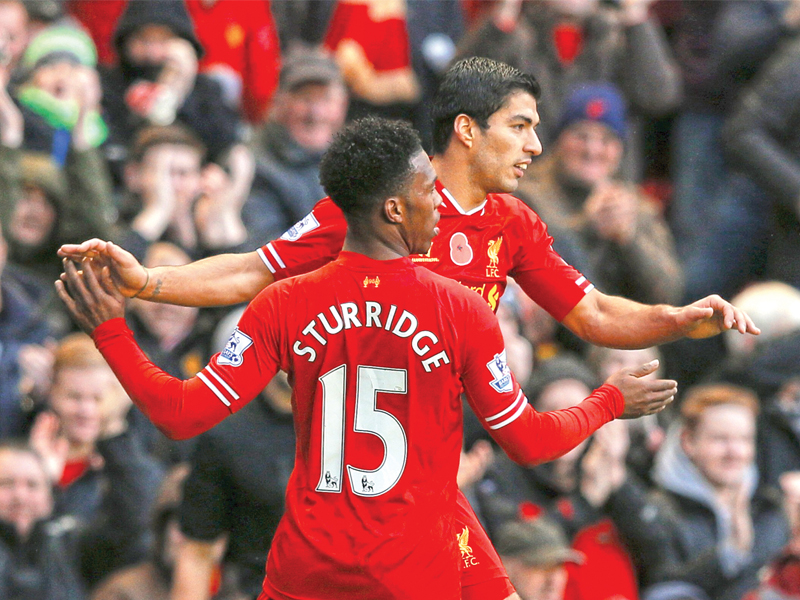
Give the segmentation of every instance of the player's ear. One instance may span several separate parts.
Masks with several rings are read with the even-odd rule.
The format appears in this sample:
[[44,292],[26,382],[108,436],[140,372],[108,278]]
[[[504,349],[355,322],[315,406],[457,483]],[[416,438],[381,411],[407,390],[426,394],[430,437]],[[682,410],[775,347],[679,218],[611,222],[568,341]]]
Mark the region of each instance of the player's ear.
[[474,142],[475,128],[478,126],[474,119],[463,113],[457,116],[454,121],[454,135],[462,144],[468,148],[471,148]]
[[390,223],[402,223],[404,220],[404,205],[402,199],[397,196],[393,196],[384,201],[384,215]]

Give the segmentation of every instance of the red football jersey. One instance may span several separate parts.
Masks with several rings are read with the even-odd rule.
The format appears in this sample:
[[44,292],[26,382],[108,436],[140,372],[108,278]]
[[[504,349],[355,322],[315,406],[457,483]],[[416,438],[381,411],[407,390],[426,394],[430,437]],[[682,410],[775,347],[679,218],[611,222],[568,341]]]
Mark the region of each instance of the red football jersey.
[[93,331],[94,340],[135,403],[162,429],[176,437],[189,437],[209,428],[256,396],[280,368],[288,372],[292,385],[297,448],[294,470],[286,491],[286,511],[271,544],[263,596],[279,600],[325,598],[460,598],[459,541],[454,520],[456,483],[462,436],[461,391],[465,390],[475,413],[494,438],[514,460],[526,463],[546,461],[561,455],[624,410],[623,398],[617,389],[606,385],[575,408],[539,414],[531,408],[506,364],[502,335],[493,313],[479,297],[450,280],[415,266],[409,258],[378,262],[358,254],[343,251],[336,261],[310,274],[281,281],[263,291],[249,306],[227,344],[194,379],[179,381],[154,366],[135,344],[122,319],[110,320]]
[[[489,194],[482,205],[468,212],[464,211],[448,191],[437,180],[437,188],[441,196],[439,232],[427,254],[411,256],[412,260],[477,292],[495,312],[507,285],[507,276],[513,277],[526,293],[559,321],[594,287],[583,275],[564,261],[552,248],[552,240],[539,216],[517,198],[506,194]],[[276,240],[265,245],[257,251],[277,280],[311,271],[335,259],[341,249],[346,231],[346,223],[342,212],[329,198],[320,201],[311,213]]]

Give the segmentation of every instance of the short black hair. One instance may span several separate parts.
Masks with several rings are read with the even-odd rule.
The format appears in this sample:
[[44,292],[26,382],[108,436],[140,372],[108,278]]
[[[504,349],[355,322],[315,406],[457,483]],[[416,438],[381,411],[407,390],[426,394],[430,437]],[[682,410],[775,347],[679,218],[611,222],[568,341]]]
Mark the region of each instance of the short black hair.
[[471,57],[457,62],[446,72],[433,99],[432,113],[433,127],[433,153],[438,154],[444,152],[449,144],[455,118],[460,114],[465,114],[471,117],[484,129],[488,126],[489,117],[502,108],[512,93],[525,92],[538,99],[542,91],[535,77],[507,64],[483,57]]
[[420,138],[415,130],[406,122],[373,117],[367,117],[353,122],[341,130],[335,137],[320,164],[320,182],[328,196],[345,214],[348,219],[365,220],[378,203],[403,191],[413,172],[411,161],[422,149]]

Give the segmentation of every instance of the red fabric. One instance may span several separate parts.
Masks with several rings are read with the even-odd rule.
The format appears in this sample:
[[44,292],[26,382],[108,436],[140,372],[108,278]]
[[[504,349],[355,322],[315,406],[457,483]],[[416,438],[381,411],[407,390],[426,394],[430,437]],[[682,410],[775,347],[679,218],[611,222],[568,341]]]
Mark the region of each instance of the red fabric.
[[608,518],[582,530],[573,539],[573,548],[583,553],[585,557],[583,564],[567,564],[569,576],[563,600],[637,600],[639,596],[636,574],[630,555],[622,542],[614,525]]
[[504,600],[514,589],[502,596],[509,584],[507,574],[499,556],[465,496],[459,489],[457,496],[455,536],[458,540],[460,555],[462,599],[479,600]]
[[81,459],[79,460],[66,462],[60,479],[58,483],[59,487],[65,488],[84,475],[89,469],[90,464],[88,459]]
[[[411,257],[415,263],[456,281],[478,293],[495,312],[507,285],[507,277],[511,276],[533,300],[558,320],[562,320],[593,287],[577,270],[567,264],[552,248],[552,242],[545,225],[529,207],[510,195],[490,194],[483,208],[465,215],[450,199],[445,189],[437,182],[443,202],[440,206],[439,235],[435,238],[428,255]],[[278,280],[318,268],[336,257],[341,249],[347,225],[341,210],[328,199],[321,200],[309,215],[278,239],[265,245],[259,251],[266,265]]]
[[382,20],[374,20],[369,5],[372,2],[378,3],[384,0],[371,0],[356,2],[339,0],[332,15],[324,43],[325,47],[334,54],[341,41],[352,40],[362,47],[367,59],[377,71],[389,71],[402,68],[410,68],[411,62],[410,48],[405,18],[395,16]]
[[117,61],[116,51],[113,44],[113,37],[117,22],[127,6],[127,0],[68,0],[66,10],[84,26],[93,40],[97,49],[99,63],[105,65],[113,64]]
[[[378,261],[344,251],[336,261],[312,273],[278,282],[265,290],[251,303],[226,347],[195,377],[182,383],[148,362],[121,318],[109,321],[92,332],[96,344],[135,403],[164,431],[176,438],[201,433],[257,396],[279,368],[291,377],[298,453],[287,491],[287,509],[271,544],[264,593],[277,599],[313,597],[319,589],[335,589],[341,598],[351,598],[369,588],[371,598],[406,597],[460,598],[458,526],[455,521],[457,472],[462,436],[461,392],[466,391],[473,409],[496,441],[515,459],[528,463],[549,460],[572,448],[621,411],[621,393],[606,385],[580,405],[561,411],[535,413],[505,363],[502,336],[496,319],[484,302],[455,282],[437,276],[405,259]],[[298,565],[307,566],[298,578]]]
[[561,63],[568,66],[572,64],[581,51],[583,46],[583,32],[581,28],[571,23],[563,23],[554,27],[553,32],[553,40],[558,57]]
[[205,6],[201,0],[186,0],[186,5],[199,39],[206,52],[199,65],[201,72],[219,65],[226,65],[241,76],[243,85],[243,113],[249,121],[255,123],[262,120],[277,86],[280,67],[280,50],[277,30],[271,12],[269,0],[219,0],[210,6]]

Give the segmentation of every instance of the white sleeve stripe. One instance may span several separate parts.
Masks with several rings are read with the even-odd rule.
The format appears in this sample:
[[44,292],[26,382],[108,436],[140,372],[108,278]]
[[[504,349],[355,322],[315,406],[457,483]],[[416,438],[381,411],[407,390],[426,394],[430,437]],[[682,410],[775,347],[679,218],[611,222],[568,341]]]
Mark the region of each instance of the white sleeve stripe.
[[209,388],[226,406],[230,407],[230,403],[212,382],[200,371],[197,375]]
[[215,372],[213,370],[210,365],[207,365],[206,369],[229,393],[234,400],[238,400],[239,398],[238,394],[234,390]]
[[267,244],[267,247],[279,265],[282,269],[286,269],[286,266],[274,248],[271,242]]
[[275,269],[270,263],[263,251],[262,248],[257,248],[257,252],[259,256],[265,264],[271,273],[275,274],[276,270]]
[[523,394],[522,390],[520,390],[517,397],[515,399],[511,404],[511,405],[502,411],[492,416],[486,418],[485,421],[488,422],[495,420],[502,417],[512,410],[516,406]]
[[592,284],[590,284],[584,289],[584,293],[587,294],[595,288],[596,287]]
[[578,278],[575,283],[579,286],[583,284],[586,280],[585,276],[582,276]]
[[524,400],[518,410],[510,417],[504,421],[495,425],[491,426],[490,429],[495,430],[503,427],[507,425],[517,419],[522,413],[528,403],[527,397]]

